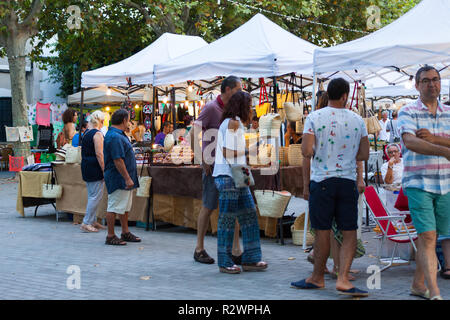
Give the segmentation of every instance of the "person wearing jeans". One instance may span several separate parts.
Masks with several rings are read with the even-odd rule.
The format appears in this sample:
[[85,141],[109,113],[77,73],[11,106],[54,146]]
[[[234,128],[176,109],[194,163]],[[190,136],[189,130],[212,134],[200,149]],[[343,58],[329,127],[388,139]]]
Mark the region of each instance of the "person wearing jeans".
[[87,186],[88,198],[85,217],[81,226],[81,230],[87,232],[98,232],[98,229],[104,229],[104,227],[96,221],[96,211],[102,199],[103,195],[104,182],[103,177],[104,166],[103,149],[103,134],[99,131],[103,127],[104,117],[103,111],[95,111],[90,117],[87,130],[83,136],[82,143],[82,160],[81,167],[83,180],[85,181]]

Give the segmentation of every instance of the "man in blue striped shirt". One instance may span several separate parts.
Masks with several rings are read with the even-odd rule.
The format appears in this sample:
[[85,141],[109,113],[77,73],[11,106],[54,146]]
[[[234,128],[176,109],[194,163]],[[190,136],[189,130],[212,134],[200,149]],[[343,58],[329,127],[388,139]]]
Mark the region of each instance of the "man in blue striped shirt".
[[419,69],[416,75],[416,88],[420,94],[420,98],[415,102],[401,109],[399,115],[399,127],[404,147],[404,170],[402,184],[407,195],[412,219],[418,235],[416,265],[416,270],[411,289],[412,294],[426,298],[438,300],[442,299],[437,283],[437,264],[435,250],[437,233],[447,235],[449,231],[450,215],[450,108],[441,104],[438,100],[441,88],[440,75],[436,69],[430,66],[426,66]]

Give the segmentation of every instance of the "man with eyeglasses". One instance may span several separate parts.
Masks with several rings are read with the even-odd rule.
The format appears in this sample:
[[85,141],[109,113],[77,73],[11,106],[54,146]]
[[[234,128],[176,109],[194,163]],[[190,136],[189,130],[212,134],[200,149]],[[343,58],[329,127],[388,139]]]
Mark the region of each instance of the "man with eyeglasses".
[[449,231],[450,215],[450,107],[441,104],[438,100],[441,88],[439,71],[430,66],[426,66],[419,69],[416,75],[416,88],[420,94],[419,100],[401,109],[399,115],[399,127],[404,146],[403,151],[404,170],[402,183],[407,195],[412,219],[418,235],[417,246],[416,269],[411,288],[411,294],[433,300],[442,300],[437,283],[437,262],[435,250],[437,234],[448,235]]
[[399,146],[396,144],[390,144],[387,148],[387,152],[389,157],[389,161],[383,164],[381,168],[381,172],[383,180],[385,184],[402,184],[402,178],[404,167],[403,162],[401,158],[401,152]]

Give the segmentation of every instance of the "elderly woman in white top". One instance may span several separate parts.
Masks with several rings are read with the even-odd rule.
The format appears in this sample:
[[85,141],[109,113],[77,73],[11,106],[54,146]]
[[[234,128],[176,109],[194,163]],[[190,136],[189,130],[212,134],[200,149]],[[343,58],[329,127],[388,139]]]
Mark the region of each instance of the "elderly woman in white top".
[[387,148],[387,152],[390,160],[382,165],[381,170],[382,177],[385,184],[402,184],[402,177],[404,168],[402,159],[400,158],[401,154],[400,147],[396,144],[390,144]]
[[242,255],[242,267],[244,271],[262,270],[267,268],[267,263],[261,260],[260,234],[255,205],[249,187],[236,188],[231,169],[230,164],[246,165],[245,142],[245,127],[250,121],[251,96],[245,92],[237,92],[230,99],[224,107],[221,124],[218,135],[217,142],[215,164],[213,174],[216,186],[219,192],[219,216],[217,236],[218,240],[218,264],[220,272],[229,273],[241,273],[240,268],[232,262],[232,250],[235,226],[235,221],[237,218],[242,231],[244,251]]

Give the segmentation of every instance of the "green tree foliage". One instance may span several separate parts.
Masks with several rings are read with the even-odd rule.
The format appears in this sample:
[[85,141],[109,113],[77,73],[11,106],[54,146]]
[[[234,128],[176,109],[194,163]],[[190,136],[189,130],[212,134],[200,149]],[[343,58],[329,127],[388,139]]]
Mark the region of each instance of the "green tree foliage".
[[[380,15],[382,26],[391,22],[413,7],[420,0],[348,0],[344,1],[326,0],[221,0],[219,4],[217,0],[106,0],[100,1],[78,0],[52,0],[47,8],[47,12],[40,20],[40,44],[34,52],[34,57],[53,68],[52,77],[56,82],[62,83],[62,96],[73,93],[73,87],[79,88],[81,72],[93,69],[119,61],[133,54],[148,45],[165,32],[200,36],[209,43],[229,33],[250,19],[256,13],[260,12],[279,25],[300,37],[321,46],[327,46],[349,41],[368,34],[367,23],[367,8],[371,5],[377,5],[381,11]],[[65,10],[70,5],[78,5],[81,9],[83,19],[80,30],[69,30],[65,23],[70,16]],[[54,49],[60,55],[56,58],[41,58],[39,49],[51,34],[58,34],[58,42]]]

